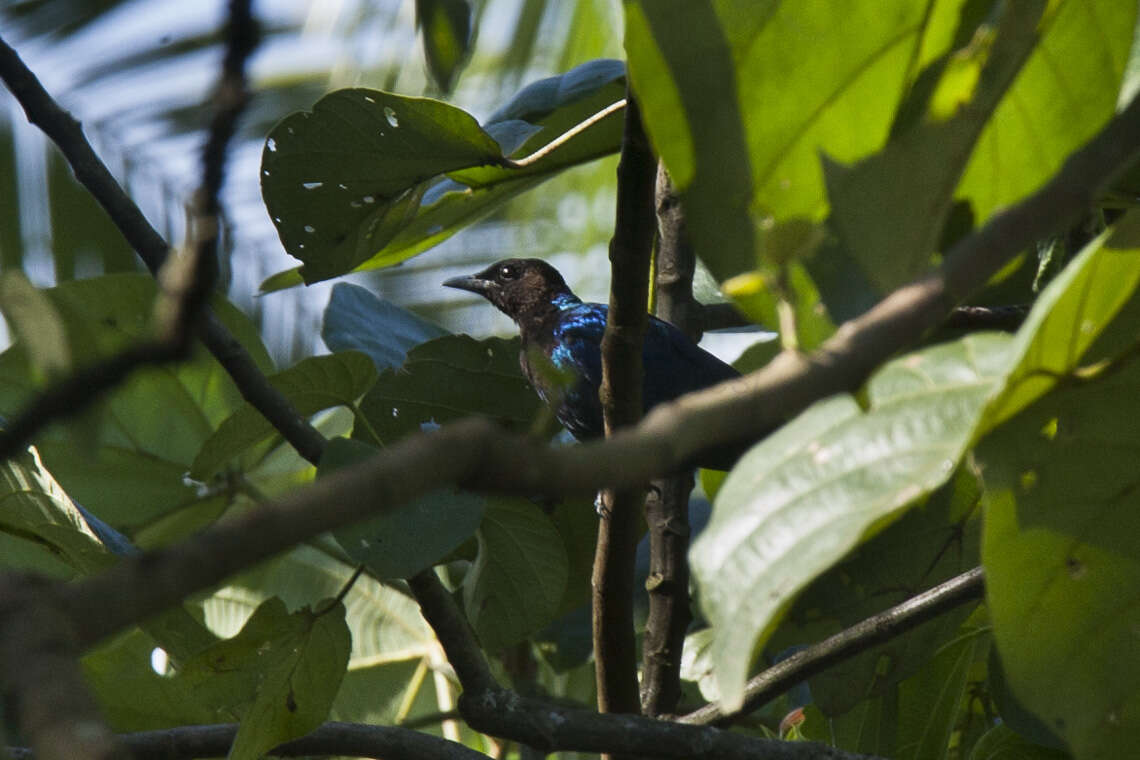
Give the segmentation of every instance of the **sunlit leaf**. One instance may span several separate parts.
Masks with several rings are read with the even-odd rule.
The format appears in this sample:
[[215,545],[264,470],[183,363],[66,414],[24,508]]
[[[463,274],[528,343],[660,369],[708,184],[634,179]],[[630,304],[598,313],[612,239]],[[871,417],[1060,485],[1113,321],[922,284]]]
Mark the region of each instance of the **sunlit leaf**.
[[691,557],[705,612],[718,631],[712,650],[722,702],[729,710],[739,705],[755,648],[796,593],[812,579],[863,540],[899,516],[900,510],[943,483],[952,473],[971,438],[979,414],[1001,379],[1010,339],[997,335],[981,335],[928,349],[891,362],[872,378],[867,388],[870,408],[865,412],[847,394],[821,401],[744,455],[718,493],[711,523],[693,545]]

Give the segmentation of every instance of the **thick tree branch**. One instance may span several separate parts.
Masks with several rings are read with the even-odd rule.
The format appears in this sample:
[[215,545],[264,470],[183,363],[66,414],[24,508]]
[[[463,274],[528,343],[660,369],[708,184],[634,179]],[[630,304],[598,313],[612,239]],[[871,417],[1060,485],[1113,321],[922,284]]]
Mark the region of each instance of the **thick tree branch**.
[[[338,756],[380,758],[387,760],[487,760],[487,756],[458,743],[406,728],[329,722],[303,737],[277,746],[266,754],[276,757]],[[238,724],[218,724],[214,725],[187,726],[122,735],[117,738],[130,752],[133,760],[191,760],[195,758],[226,757],[238,730]],[[30,760],[38,755],[21,748],[7,748],[13,760]]]
[[[654,717],[675,712],[681,693],[680,670],[685,634],[691,619],[689,604],[689,568],[687,558],[690,530],[688,515],[689,495],[693,487],[693,474],[688,472],[654,481],[645,508],[649,539],[649,575],[646,583],[649,605],[643,644],[641,703],[643,714]],[[694,340],[699,340],[701,329],[696,321],[698,305],[691,294],[696,258],[686,236],[683,211],[663,165],[659,163],[655,191],[658,237],[658,248],[656,258],[657,316],[676,325]]]
[[980,600],[984,594],[984,575],[980,567],[962,574],[911,598],[902,603],[858,623],[814,645],[807,647],[750,679],[746,686],[744,706],[737,712],[725,714],[714,704],[706,705],[680,718],[683,723],[724,725],[763,706],[798,683],[825,670],[835,664],[850,658],[904,633],[948,611],[968,602]]
[[[54,101],[12,48],[0,38],[0,76],[24,109],[30,123],[39,127],[60,149],[79,181],[101,205],[150,271],[157,276],[168,256],[169,245],[154,229],[97,156],[86,139],[80,124]],[[200,338],[232,377],[245,399],[258,409],[307,460],[318,462],[325,440],[295,409],[289,401],[265,381],[253,358],[207,308],[198,332]],[[24,433],[26,439],[34,430]]]
[[[642,344],[647,324],[648,278],[654,233],[653,188],[656,164],[643,129],[637,103],[628,90],[620,161],[617,171],[617,202],[614,234],[610,243],[611,281],[609,312],[602,344],[602,379],[600,394],[607,437],[638,422],[642,408]],[[639,708],[633,614],[634,560],[638,538],[638,511],[641,489],[604,490],[592,579],[593,633],[599,709],[603,712],[637,712]]]

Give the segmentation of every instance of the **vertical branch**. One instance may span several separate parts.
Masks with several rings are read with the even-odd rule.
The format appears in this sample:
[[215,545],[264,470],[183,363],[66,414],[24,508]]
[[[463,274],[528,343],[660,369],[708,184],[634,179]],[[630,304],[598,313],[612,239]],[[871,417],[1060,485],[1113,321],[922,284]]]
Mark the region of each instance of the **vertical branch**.
[[[644,642],[641,704],[644,715],[655,716],[675,712],[680,695],[680,666],[685,634],[690,621],[688,549],[689,543],[688,498],[693,486],[692,473],[655,480],[645,507],[650,546],[649,574],[647,585],[649,608]],[[656,277],[658,297],[657,315],[677,326],[696,341],[700,336],[699,306],[691,293],[696,258],[686,236],[683,211],[662,164],[658,169],[656,191],[658,242]]]
[[[642,344],[647,322],[648,270],[654,233],[653,190],[656,164],[642,128],[639,109],[629,93],[620,160],[617,172],[617,203],[614,235],[610,243],[611,287],[609,314],[602,346],[603,379],[600,391],[607,437],[620,428],[636,424],[642,412]],[[633,622],[634,559],[638,534],[638,494],[637,490],[607,491],[601,492],[602,507],[592,581],[593,603],[593,632],[600,711],[607,712],[637,712],[639,708],[636,650]]]

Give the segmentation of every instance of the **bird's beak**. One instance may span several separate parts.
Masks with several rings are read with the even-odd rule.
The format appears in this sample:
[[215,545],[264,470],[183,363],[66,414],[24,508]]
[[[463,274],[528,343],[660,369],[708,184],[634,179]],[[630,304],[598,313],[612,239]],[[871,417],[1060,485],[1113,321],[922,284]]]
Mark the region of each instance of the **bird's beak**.
[[457,289],[464,290],[485,296],[488,292],[492,283],[475,275],[467,275],[448,279],[442,283],[443,286]]

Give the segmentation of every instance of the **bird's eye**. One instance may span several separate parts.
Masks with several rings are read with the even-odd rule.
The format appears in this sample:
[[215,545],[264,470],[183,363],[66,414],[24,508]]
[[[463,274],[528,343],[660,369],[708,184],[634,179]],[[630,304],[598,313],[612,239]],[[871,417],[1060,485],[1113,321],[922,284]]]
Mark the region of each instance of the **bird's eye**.
[[501,280],[513,280],[518,278],[519,274],[518,268],[516,266],[508,264],[500,267],[499,274]]

